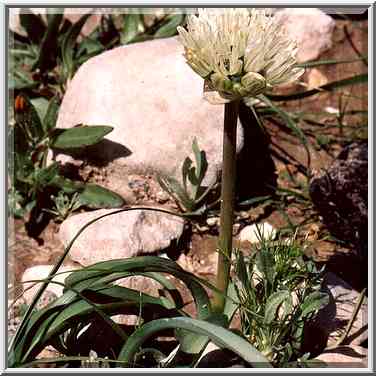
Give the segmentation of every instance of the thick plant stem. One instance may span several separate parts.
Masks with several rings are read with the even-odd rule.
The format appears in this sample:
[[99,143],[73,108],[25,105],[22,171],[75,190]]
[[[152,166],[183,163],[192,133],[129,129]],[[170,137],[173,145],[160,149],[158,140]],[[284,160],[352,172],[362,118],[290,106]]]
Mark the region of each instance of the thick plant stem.
[[221,293],[215,292],[213,299],[213,307],[216,312],[222,313],[224,309],[226,295],[229,282],[232,247],[232,236],[233,218],[235,191],[236,169],[236,138],[237,122],[239,107],[239,101],[234,101],[225,104],[224,128],[223,139],[223,159],[222,172],[221,195],[220,230],[218,245],[219,251],[218,255],[217,278],[216,286]]

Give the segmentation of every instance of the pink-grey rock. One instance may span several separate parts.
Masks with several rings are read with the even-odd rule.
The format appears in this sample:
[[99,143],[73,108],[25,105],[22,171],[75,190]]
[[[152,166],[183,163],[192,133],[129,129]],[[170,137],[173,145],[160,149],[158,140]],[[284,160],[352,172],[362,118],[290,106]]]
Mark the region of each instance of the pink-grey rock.
[[[42,280],[47,278],[54,265],[38,265],[29,268],[23,273],[22,278],[24,292],[23,293],[23,297],[26,304],[30,304],[41,285],[41,283],[31,282],[26,281],[33,281]],[[38,308],[41,308],[45,306],[50,302],[63,294],[64,286],[60,283],[64,283],[65,279],[70,275],[72,271],[76,270],[78,268],[75,266],[61,266],[53,279],[51,283],[49,283],[38,304]],[[58,282],[59,284],[52,282]]]
[[368,368],[368,350],[362,347],[353,345],[351,346],[341,346],[331,350],[326,350],[314,359],[322,361],[329,367],[338,368]]
[[[183,54],[183,47],[175,37],[151,41],[143,42],[115,48],[90,59],[80,67],[70,83],[63,99],[57,123],[58,128],[69,128],[81,123],[89,125],[111,125],[115,129],[106,136],[106,140],[95,148],[95,156],[108,162],[113,161],[123,173],[159,173],[181,179],[181,165],[189,154],[193,160],[192,145],[193,138],[197,137],[199,147],[206,152],[209,166],[205,183],[212,182],[221,168],[222,156],[222,145],[224,105],[212,105],[203,99],[203,79],[193,72],[186,63]],[[238,152],[244,143],[242,127],[238,126]],[[68,157],[58,156],[58,160],[65,162],[69,161]]]
[[274,17],[282,24],[284,25],[288,35],[297,41],[298,49],[297,59],[299,63],[317,59],[323,52],[332,47],[332,36],[335,25],[334,19],[317,8],[287,8],[276,12]]
[[265,239],[273,240],[276,235],[276,230],[267,222],[264,223],[254,224],[246,226],[240,231],[239,236],[239,242],[244,243],[256,244],[260,242],[259,230],[261,234]]
[[[85,229],[75,241],[69,253],[71,259],[85,266],[106,260],[126,258],[141,255],[149,254],[158,252],[167,248],[183,234],[184,222],[181,218],[167,214],[143,210],[134,210],[120,213],[108,216],[94,223]],[[62,223],[59,232],[60,239],[65,247],[70,242],[80,228],[91,220],[105,214],[113,212],[113,209],[102,209],[95,211],[77,214],[70,217]]]
[[[328,337],[327,346],[333,346],[340,337],[345,329],[355,309],[359,295],[357,291],[353,290],[351,286],[333,273],[326,272],[322,285],[323,290],[329,294],[329,304],[318,312],[317,318],[314,325]],[[368,307],[367,298],[365,297],[350,331],[346,339],[343,344],[350,345],[361,345],[368,337]]]

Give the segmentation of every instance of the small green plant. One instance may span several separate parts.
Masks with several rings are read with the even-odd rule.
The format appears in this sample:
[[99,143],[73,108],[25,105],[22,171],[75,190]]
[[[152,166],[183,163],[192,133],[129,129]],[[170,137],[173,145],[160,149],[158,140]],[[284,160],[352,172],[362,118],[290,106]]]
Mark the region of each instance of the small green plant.
[[79,194],[76,192],[71,196],[68,195],[61,191],[60,191],[57,196],[52,196],[51,198],[54,203],[54,207],[51,209],[44,209],[48,212],[55,216],[55,221],[62,222],[74,211],[79,209],[82,205],[79,198]]
[[195,137],[192,144],[192,148],[195,159],[195,166],[193,166],[193,161],[188,156],[184,161],[182,167],[182,184],[172,177],[158,177],[159,184],[175,201],[179,207],[184,212],[202,214],[218,203],[218,200],[214,200],[211,204],[207,202],[210,193],[212,193],[217,184],[217,181],[205,188],[202,184],[206,174],[208,166],[205,151],[199,149],[199,146]]
[[84,14],[73,24],[64,17],[64,9],[52,8],[48,10],[46,19],[28,9],[21,9],[20,14],[21,27],[25,30],[27,37],[22,37],[12,32],[12,43],[10,51],[10,88],[16,90],[37,89],[40,84],[51,89],[55,89],[63,95],[66,83],[73,75],[79,66],[90,57],[105,50],[99,40],[86,37],[78,43],[77,39],[90,14]]
[[[72,195],[76,193],[76,209],[78,204],[94,208],[107,207],[118,207],[124,204],[124,200],[117,194],[94,184],[85,184],[81,182],[76,182],[66,178],[60,174],[59,164],[55,162],[47,163],[47,156],[50,150],[69,150],[95,144],[101,140],[107,134],[112,131],[112,127],[106,126],[92,126],[88,127],[83,125],[69,129],[61,129],[55,128],[59,105],[56,99],[51,100],[43,116],[36,109],[30,100],[25,95],[18,95],[15,100],[14,107],[14,123],[8,128],[9,162],[10,193],[8,202],[11,214],[21,216],[30,213],[29,223],[32,227],[44,222],[53,203],[50,196],[55,196],[60,192],[66,195]],[[59,201],[60,208],[62,203],[61,198]]]
[[149,17],[148,24],[147,26],[145,18],[149,15],[142,14],[142,9],[134,9],[134,11],[123,15],[123,27],[120,31],[120,44],[126,44],[160,38],[171,37],[177,34],[177,27],[185,22],[185,15],[180,8],[173,14],[164,14],[160,16]]
[[235,284],[240,304],[242,332],[257,349],[270,360],[274,366],[281,367],[288,365],[288,363],[303,358],[306,362],[308,355],[302,353],[302,347],[304,324],[313,319],[318,310],[328,303],[328,295],[319,291],[324,269],[318,270],[313,261],[304,259],[304,251],[295,239],[279,239],[274,242],[263,237],[262,233],[259,231],[260,244],[254,248],[250,256],[245,257],[240,250],[236,250],[235,265]]

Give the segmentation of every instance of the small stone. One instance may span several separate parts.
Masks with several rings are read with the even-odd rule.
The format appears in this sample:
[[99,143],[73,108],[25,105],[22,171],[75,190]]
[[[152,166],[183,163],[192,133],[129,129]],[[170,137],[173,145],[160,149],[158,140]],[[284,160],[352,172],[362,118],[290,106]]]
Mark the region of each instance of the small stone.
[[249,214],[247,211],[241,211],[238,216],[239,218],[244,219],[248,219],[250,215]]
[[262,224],[253,224],[245,227],[240,231],[239,238],[240,242],[248,242],[252,244],[256,244],[259,243],[259,233],[257,227],[259,228],[261,235],[263,235],[265,239],[273,240],[274,239],[276,235],[276,231],[273,227],[273,226],[266,222]]
[[156,195],[156,199],[158,203],[164,204],[165,203],[169,200],[170,197],[166,192],[162,191],[158,191]]
[[307,90],[310,90],[315,89],[328,83],[328,79],[319,69],[315,68],[314,68],[309,71],[308,76]]
[[[94,223],[85,229],[75,241],[70,251],[70,255],[71,259],[85,266],[93,264],[97,262],[114,259],[118,259],[159,252],[166,249],[182,235],[184,227],[184,220],[178,217],[163,213],[145,210],[133,210],[131,211],[125,211],[114,215],[110,215]],[[60,225],[59,236],[62,243],[66,246],[76,234],[78,230],[91,220],[114,211],[113,209],[103,209],[84,213],[71,216]]]
[[208,226],[212,227],[220,225],[219,224],[219,218],[217,217],[210,217],[208,218],[207,218],[206,222]]

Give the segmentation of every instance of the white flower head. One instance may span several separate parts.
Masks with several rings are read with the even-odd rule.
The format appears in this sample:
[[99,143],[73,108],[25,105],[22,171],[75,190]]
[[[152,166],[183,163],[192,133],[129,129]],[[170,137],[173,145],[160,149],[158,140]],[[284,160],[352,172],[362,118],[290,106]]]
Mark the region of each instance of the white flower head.
[[190,67],[198,74],[205,79],[206,86],[211,90],[218,92],[223,99],[222,103],[245,97],[255,97],[273,86],[294,81],[304,73],[304,69],[296,67],[296,60],[297,46],[295,41],[289,39],[282,27],[273,17],[267,16],[265,10],[254,9],[250,11],[245,8],[225,9],[212,9],[200,9],[197,16],[193,15],[188,17],[187,24],[187,30],[182,27],[177,28],[181,42],[185,49],[185,58]]

